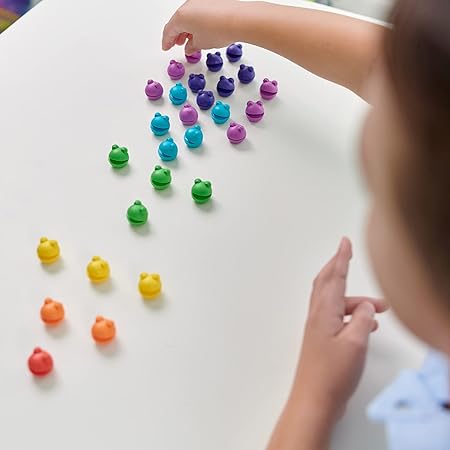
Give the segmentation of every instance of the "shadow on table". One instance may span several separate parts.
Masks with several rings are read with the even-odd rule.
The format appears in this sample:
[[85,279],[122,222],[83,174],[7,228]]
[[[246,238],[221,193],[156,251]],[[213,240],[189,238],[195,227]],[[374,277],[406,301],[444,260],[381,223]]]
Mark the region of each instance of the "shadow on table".
[[112,292],[114,288],[114,284],[112,279],[110,277],[109,279],[103,282],[99,283],[95,283],[91,282],[91,285],[94,290],[99,293],[104,294],[108,294]]
[[165,99],[163,95],[160,99],[156,100],[151,100],[147,99],[147,102],[150,106],[155,107],[155,106],[158,108],[164,106],[165,102]]
[[154,311],[158,311],[163,309],[167,307],[167,298],[165,294],[161,293],[157,298],[153,300],[151,299],[142,299],[143,305],[148,309]]
[[163,165],[164,165],[171,169],[178,169],[180,165],[180,162],[178,158],[175,159],[170,161],[162,161]]
[[107,343],[95,343],[97,351],[103,355],[104,356],[109,358],[116,357],[120,352],[120,344],[117,338],[113,338],[115,339],[111,342]]
[[123,177],[127,176],[131,173],[132,169],[129,163],[124,168],[118,169],[111,168],[111,169],[115,176]]
[[239,144],[230,144],[231,148],[240,151],[245,151],[243,152],[254,150],[255,148],[250,140],[248,138]]
[[202,143],[203,144],[196,148],[187,148],[190,154],[194,155],[201,156],[205,154],[205,152],[208,152],[208,144]]
[[130,225],[131,230],[136,234],[139,235],[143,236],[147,236],[149,235],[151,231],[150,225],[148,222],[143,225],[137,226]]
[[48,391],[55,388],[57,386],[58,382],[58,377],[56,372],[54,368],[53,371],[49,374],[48,375],[39,377],[40,376],[33,376],[33,380],[36,386],[40,389],[44,391]]
[[57,324],[46,324],[45,326],[46,332],[50,335],[55,338],[62,338],[66,336],[68,334],[69,330],[69,325],[67,321],[68,320],[63,320],[61,323]]
[[51,273],[57,273],[63,270],[65,265],[63,260],[60,256],[59,259],[55,262],[51,264],[45,264],[41,263],[41,266],[46,272]]
[[202,204],[198,203],[193,203],[196,209],[206,213],[211,213],[216,210],[216,203],[212,197],[208,202]]
[[155,190],[156,195],[157,195],[163,198],[168,198],[173,197],[174,193],[174,189],[172,185],[170,185],[170,186],[163,190]]

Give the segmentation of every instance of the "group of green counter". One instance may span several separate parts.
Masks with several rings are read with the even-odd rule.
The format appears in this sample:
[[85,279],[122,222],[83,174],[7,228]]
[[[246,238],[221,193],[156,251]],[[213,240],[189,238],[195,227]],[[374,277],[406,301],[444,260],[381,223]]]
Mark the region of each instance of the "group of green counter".
[[[209,201],[212,195],[212,189],[211,182],[196,178],[191,189],[191,194],[194,201],[199,204],[203,204]],[[136,200],[127,210],[127,218],[130,224],[134,226],[140,226],[146,224],[148,217],[148,210],[140,200]],[[156,190],[160,191],[168,188],[172,181],[172,177],[170,169],[156,165],[150,177],[150,181],[152,185]],[[117,170],[122,169],[128,165],[129,159],[128,149],[114,144],[109,154],[109,161],[112,167]]]

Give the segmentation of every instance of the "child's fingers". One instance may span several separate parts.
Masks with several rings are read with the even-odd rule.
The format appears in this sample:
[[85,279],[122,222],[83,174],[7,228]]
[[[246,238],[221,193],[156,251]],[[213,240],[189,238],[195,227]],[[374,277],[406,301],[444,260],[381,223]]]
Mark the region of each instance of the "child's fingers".
[[340,243],[338,249],[336,253],[324,266],[316,277],[315,284],[323,284],[328,281],[336,274],[338,270],[342,271],[342,260],[339,267],[336,266],[338,259],[344,257],[344,261],[348,253],[348,247],[350,244],[350,258],[351,256],[351,246],[350,242],[347,238],[343,238]]
[[372,332],[374,332],[378,330],[379,326],[379,324],[377,320],[374,320],[373,327],[371,331]]
[[343,238],[340,244],[336,254],[324,267],[314,281],[314,286],[311,300],[311,306],[314,303],[316,307],[325,308],[334,315],[341,316],[345,311],[344,300],[346,281],[348,270],[349,261],[351,257],[351,245],[348,238]]
[[[310,311],[320,313],[320,315],[326,314],[335,318],[335,324],[341,323],[342,318],[345,310],[344,298],[345,290],[345,278],[348,268],[345,268],[345,261],[348,261],[351,256],[351,246],[348,238],[343,238],[336,253],[322,269],[314,281],[312,294],[310,304]],[[337,328],[332,332],[337,332],[341,330]],[[339,268],[336,267],[339,260]],[[344,279],[341,277],[344,272]]]
[[374,306],[376,313],[381,313],[387,310],[389,307],[385,300],[383,299],[374,298],[361,296],[355,296],[353,297],[345,297],[345,315],[351,315],[358,306],[360,304],[364,302],[370,302]]
[[335,264],[332,270],[330,278],[326,285],[326,290],[328,294],[325,298],[324,305],[330,313],[337,317],[342,317],[345,313],[345,297],[347,278],[349,270],[350,260],[352,257],[352,249],[350,240],[345,237],[342,240],[337,253]]
[[331,259],[325,264],[318,274],[316,278],[316,281],[321,282],[323,282],[330,278],[334,270],[334,269],[338,255],[342,247],[343,238],[342,240],[341,238],[338,249]]
[[180,34],[181,33],[172,17],[170,21],[166,24],[163,30],[162,43],[162,50],[166,51],[172,48],[175,44]]
[[352,257],[352,248],[350,240],[348,238],[344,237],[341,242],[339,249],[337,253],[336,261],[332,273],[332,280],[333,284],[341,295],[344,296],[346,287],[346,283],[349,269],[350,260]]
[[187,37],[188,40],[187,41],[185,48],[185,54],[189,56],[201,49],[196,46],[194,42],[194,38],[190,33]]
[[377,325],[374,319],[375,312],[375,308],[371,302],[362,302],[355,309],[350,320],[340,334],[341,337],[346,339],[360,349],[368,347],[367,346],[369,334],[376,329]]
[[329,278],[332,271],[336,262],[337,254],[336,254],[325,264],[317,275],[314,281],[314,284],[317,285],[323,284]]
[[177,38],[176,39],[176,44],[180,46],[185,44],[188,35],[189,34],[185,32],[180,34],[179,34]]
[[[379,326],[379,325],[378,321],[374,319],[373,322],[373,326],[371,332],[374,332],[378,330]],[[348,326],[348,324],[351,322],[346,322],[348,323],[344,323],[344,327],[341,329],[343,329]]]

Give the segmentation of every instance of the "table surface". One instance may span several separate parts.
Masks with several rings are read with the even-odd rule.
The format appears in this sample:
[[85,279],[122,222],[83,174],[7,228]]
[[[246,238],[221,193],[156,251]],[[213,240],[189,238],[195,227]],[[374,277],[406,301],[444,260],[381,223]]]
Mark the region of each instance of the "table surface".
[[[0,177],[2,325],[0,329],[1,374],[0,393],[0,449],[64,449],[248,450],[263,449],[288,391],[298,355],[312,279],[345,233],[353,239],[355,254],[348,287],[351,294],[377,294],[365,251],[364,220],[367,197],[359,174],[357,151],[360,125],[368,106],[348,91],[316,77],[275,54],[247,45],[243,62],[255,64],[256,82],[238,88],[230,100],[233,119],[247,124],[248,140],[239,147],[232,147],[225,138],[225,127],[213,125],[208,113],[199,114],[206,138],[202,150],[187,151],[177,109],[165,98],[156,104],[147,101],[143,92],[147,78],[160,79],[167,91],[171,84],[165,72],[169,58],[183,58],[180,47],[166,54],[160,51],[160,30],[178,2],[128,1],[126,8],[119,0],[45,0],[0,37],[0,132],[3,166]],[[388,314],[381,319],[381,328],[372,339],[367,371],[344,419],[333,436],[333,450],[384,448],[383,429],[366,421],[364,406],[403,366],[419,364],[424,349]],[[149,120],[158,109],[172,118],[171,136],[180,144],[179,159],[167,164],[173,171],[173,188],[163,194],[152,190],[148,176],[158,160],[156,150],[159,140],[148,131]],[[279,80],[279,98],[266,104],[266,117],[258,125],[245,122],[244,102],[258,98],[258,85],[264,76]],[[33,378],[26,368],[26,359],[35,345],[50,350],[55,360],[55,373],[44,379]],[[64,302],[68,319],[57,329],[45,329],[39,318],[39,309],[46,295]],[[90,327],[98,313],[116,320],[118,340],[101,349],[91,341]],[[165,294],[156,302],[143,302],[137,291],[138,275],[144,271],[161,273]],[[112,281],[103,286],[91,286],[84,271],[92,255],[101,255],[111,263]],[[41,235],[60,240],[62,262],[47,268],[37,262],[36,245]],[[149,208],[151,224],[143,229],[131,229],[125,218],[126,207],[139,197]],[[215,199],[202,208],[191,202],[190,188],[196,176],[212,180]],[[108,151],[114,143],[130,148],[130,168],[115,172],[107,162]],[[223,74],[236,75],[236,65],[225,64]],[[187,67],[187,72],[206,71],[203,63]],[[208,74],[208,86],[213,86],[219,74]]]

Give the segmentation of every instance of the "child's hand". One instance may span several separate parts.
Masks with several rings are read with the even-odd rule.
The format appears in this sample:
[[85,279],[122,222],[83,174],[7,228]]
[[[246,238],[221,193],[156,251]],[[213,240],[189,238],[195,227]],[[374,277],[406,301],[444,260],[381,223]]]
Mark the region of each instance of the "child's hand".
[[[302,350],[294,387],[293,395],[300,397],[301,401],[327,408],[332,416],[337,417],[343,413],[347,401],[355,391],[363,371],[370,333],[378,328],[374,318],[375,312],[381,312],[387,309],[384,301],[365,297],[346,297],[345,292],[350,260],[352,256],[351,242],[344,237],[336,254],[323,268],[314,281]],[[345,322],[345,316],[351,316],[351,321]]]
[[163,50],[168,50],[176,44],[181,46],[187,41],[185,52],[189,55],[200,49],[218,48],[223,47],[229,44],[233,40],[232,29],[233,18],[237,15],[240,2],[235,0],[187,0],[175,13],[165,27],[163,32],[162,45]]
[[[346,297],[345,293],[349,262],[352,256],[351,243],[344,237],[337,252],[323,268],[314,281],[301,355],[292,390],[288,402],[272,437],[269,449],[323,449],[328,448],[329,439],[333,426],[343,413],[347,402],[356,389],[364,368],[370,332],[377,330],[377,324],[374,315],[387,309],[384,301],[365,297]],[[351,321],[344,321],[345,316],[351,316]]]

